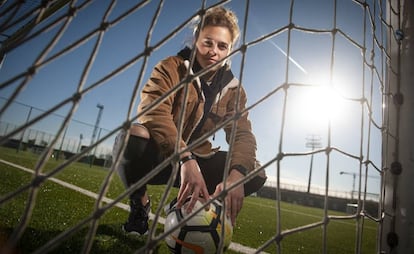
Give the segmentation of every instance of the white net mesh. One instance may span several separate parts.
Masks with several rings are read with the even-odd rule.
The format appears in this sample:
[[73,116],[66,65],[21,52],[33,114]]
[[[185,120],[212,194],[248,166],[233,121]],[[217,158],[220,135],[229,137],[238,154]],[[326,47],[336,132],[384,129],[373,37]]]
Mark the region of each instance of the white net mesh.
[[[152,217],[154,226],[146,239],[133,244],[114,228],[105,232],[105,216],[114,212],[120,227],[127,214],[126,197],[175,158],[174,154],[147,176],[126,190],[121,189],[115,170],[120,158],[110,156],[115,134],[137,119],[136,108],[140,91],[154,65],[164,57],[176,54],[191,38],[190,24],[204,9],[223,4],[238,13],[242,35],[240,43],[231,54],[232,69],[247,90],[249,112],[258,144],[258,157],[262,165],[246,177],[240,184],[256,175],[262,169],[266,170],[269,179],[258,196],[269,198],[269,203],[255,202],[253,197],[245,200],[245,207],[269,206],[272,210],[268,223],[255,222],[257,214],[242,214],[229,251],[283,253],[301,252],[310,253],[354,253],[381,252],[380,232],[383,202],[381,176],[386,162],[382,155],[388,150],[381,141],[384,130],[384,107],[388,102],[386,73],[390,57],[386,49],[396,30],[386,22],[392,16],[399,16],[400,12],[394,9],[386,14],[387,1],[333,1],[329,0],[307,1],[165,1],[2,1],[0,8],[1,58],[0,81],[0,133],[2,146],[13,147],[15,152],[5,151],[1,157],[2,179],[26,179],[1,184],[0,210],[2,217],[13,211],[18,214],[1,223],[1,243],[6,246],[36,253],[73,248],[74,252],[93,253],[112,252],[162,252],[164,235],[158,227],[162,227],[162,208],[173,195],[174,189],[170,184],[158,191]],[[39,206],[52,206],[62,200],[46,199],[42,192],[47,192],[51,181],[94,199],[80,205],[73,196],[68,199],[69,206],[82,206],[89,211],[82,216],[77,217],[78,209],[66,215],[76,217],[75,223],[54,228],[55,232],[40,230],[48,226],[38,224]],[[85,183],[74,169],[79,161],[102,174],[98,183]],[[288,208],[285,201],[323,209],[313,215],[302,214],[293,207]],[[216,135],[213,142],[224,149],[232,146],[223,142],[222,125],[208,136]],[[40,241],[29,245],[31,231],[41,234]],[[27,162],[27,151],[36,155],[35,164]],[[350,228],[347,237],[340,234],[341,225]],[[20,178],[21,170],[29,172],[32,178]],[[337,212],[347,207],[349,214]],[[44,216],[55,217],[52,211]],[[165,99],[173,90],[160,98]],[[250,219],[254,225],[245,224]]]

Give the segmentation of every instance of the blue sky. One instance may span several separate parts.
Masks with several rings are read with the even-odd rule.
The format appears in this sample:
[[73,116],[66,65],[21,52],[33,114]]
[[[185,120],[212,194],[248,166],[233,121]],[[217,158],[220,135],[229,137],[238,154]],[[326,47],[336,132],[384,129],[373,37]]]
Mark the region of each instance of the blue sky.
[[[359,103],[342,98],[359,98],[370,95],[370,69],[363,68],[361,51],[343,36],[337,35],[335,42],[335,60],[332,71],[337,98],[331,94],[329,104],[318,104],[325,99],[320,97],[323,92],[308,88],[292,86],[288,90],[287,113],[281,150],[286,153],[298,153],[307,151],[306,138],[312,134],[320,135],[322,148],[326,146],[328,138],[327,124],[325,115],[329,113],[332,120],[331,145],[358,157],[361,152],[380,167],[381,137],[379,130],[371,129],[371,139],[368,147],[367,117],[361,132],[361,107]],[[289,41],[287,29],[275,36],[248,49],[243,72],[242,82],[248,94],[249,106],[285,82],[315,84],[327,83],[330,77],[332,38],[331,33],[306,33],[293,30]],[[98,112],[97,103],[104,105],[100,127],[110,130],[120,125],[126,117],[131,94],[143,61],[139,61],[109,81],[84,96],[73,118],[91,125],[87,127],[74,122],[69,127],[67,136],[76,140],[82,132],[86,146],[91,134]],[[74,93],[96,38],[92,39],[75,50],[40,69],[15,100],[41,109],[48,109]],[[145,41],[158,1],[152,1],[140,10],[124,19],[121,23],[106,32],[101,47],[85,83],[85,88],[94,83],[144,50]],[[284,92],[281,90],[251,111],[250,115],[258,143],[258,159],[264,163],[273,158],[279,152],[279,148]],[[246,31],[246,43],[289,24],[290,1],[250,1]],[[333,0],[301,0],[295,2],[292,21],[295,25],[312,29],[332,29],[334,23]],[[0,83],[26,70],[33,62],[59,27],[59,25],[41,36],[10,52],[6,57],[0,72]],[[201,1],[187,0],[166,0],[149,45],[154,45],[196,12],[201,5]],[[110,1],[95,1],[84,11],[78,13],[63,36],[48,56],[52,55],[99,26],[102,17]],[[352,1],[340,0],[335,25],[359,44],[364,43],[364,14],[362,8]],[[338,174],[342,171],[358,173],[358,161],[335,151],[330,159],[330,185],[332,189],[351,190],[353,177]],[[282,159],[281,179],[288,183],[307,184],[311,156],[293,156]],[[191,37],[191,28],[185,28],[150,56],[144,82],[154,65],[163,58],[177,53]],[[323,152],[314,156],[312,184],[316,186],[324,186],[327,157]],[[25,121],[28,109],[13,105],[0,120],[19,124]],[[378,81],[374,79],[373,106],[373,117],[377,123],[381,124],[381,97]],[[245,1],[238,0],[225,4],[238,14],[240,27],[243,32]],[[54,132],[61,121],[60,117],[51,117],[36,125],[38,129]],[[136,1],[118,1],[108,19],[112,20],[133,5]],[[237,54],[232,60],[233,73],[240,76],[241,55]],[[368,192],[379,192],[379,178],[369,178]],[[19,83],[15,83],[0,90],[0,95],[7,98]],[[214,143],[226,148],[222,134],[218,134]],[[367,51],[371,50],[371,28],[366,33]],[[275,177],[276,166],[270,166],[267,170],[269,176]],[[65,107],[55,113],[65,115],[69,107]],[[375,62],[379,65],[379,53],[376,48]],[[290,58],[287,62],[287,50],[290,42]],[[368,175],[379,176],[372,169]],[[207,1],[208,6],[218,1]],[[33,110],[32,117],[39,111]],[[361,89],[365,81],[366,87]]]

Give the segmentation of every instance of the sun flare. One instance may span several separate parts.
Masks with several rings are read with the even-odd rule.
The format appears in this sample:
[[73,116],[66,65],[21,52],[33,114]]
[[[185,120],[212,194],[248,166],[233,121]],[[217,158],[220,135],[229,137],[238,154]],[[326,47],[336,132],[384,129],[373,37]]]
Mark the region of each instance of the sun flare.
[[320,82],[312,82],[309,86],[301,88],[296,97],[295,102],[295,114],[299,121],[312,131],[322,131],[326,129],[329,123],[341,120],[344,116],[346,112],[345,107],[345,100],[332,84],[331,86],[328,82]]

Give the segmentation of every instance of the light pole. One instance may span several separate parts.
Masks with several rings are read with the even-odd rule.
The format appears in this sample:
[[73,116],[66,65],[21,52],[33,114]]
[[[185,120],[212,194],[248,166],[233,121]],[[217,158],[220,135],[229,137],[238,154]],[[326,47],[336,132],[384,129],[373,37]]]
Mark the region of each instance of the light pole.
[[[321,146],[321,137],[318,135],[317,135],[311,134],[313,135],[309,135],[306,139],[307,140],[306,145],[307,148],[311,148],[312,150],[312,152],[316,149],[314,148],[320,148]],[[314,154],[312,153],[311,156],[310,165],[308,182],[307,193],[309,193],[310,192],[311,180],[312,175],[313,163]]]
[[[19,152],[22,147],[22,143],[23,143],[24,136],[26,129],[26,127],[22,132],[19,143],[17,147],[17,150],[15,151]],[[26,118],[26,125],[29,121],[32,113],[33,107],[30,107],[28,114]]]
[[[97,133],[99,126],[100,121],[104,107],[104,105],[98,103],[96,107],[99,109],[96,121],[92,135],[90,146],[92,146],[94,144]],[[93,159],[90,157],[94,156],[95,150],[94,148],[93,150],[94,152],[89,157],[90,163],[90,167],[91,167],[93,163]]]
[[77,153],[80,152],[81,148],[82,138],[83,140],[83,134],[81,133],[79,137],[79,141],[78,145],[76,153],[77,151]]
[[351,200],[354,200],[355,185],[356,179],[356,173],[342,171],[341,170],[340,175],[344,175],[344,174],[348,175],[352,175],[353,179],[352,187],[351,196]]
[[59,150],[57,152],[56,156],[56,160],[58,160],[60,156],[60,154],[62,151],[63,145],[66,135],[68,127],[66,127],[63,135],[62,138]]
[[[353,200],[354,198],[355,186],[357,173],[354,172],[350,172],[342,171],[341,170],[340,175],[351,175],[353,177],[353,181],[351,195],[351,199]],[[374,176],[367,175],[367,177],[377,178],[378,177]],[[361,176],[366,176],[364,175],[363,175]]]

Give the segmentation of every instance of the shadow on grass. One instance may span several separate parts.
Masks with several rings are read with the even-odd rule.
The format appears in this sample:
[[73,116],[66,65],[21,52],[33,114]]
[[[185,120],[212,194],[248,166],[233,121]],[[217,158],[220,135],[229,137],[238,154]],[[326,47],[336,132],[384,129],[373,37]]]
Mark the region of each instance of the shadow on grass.
[[[144,236],[128,235],[123,232],[120,224],[112,224],[108,225],[99,225],[98,227],[90,253],[96,254],[101,253],[115,253],[119,254],[128,253],[133,253],[145,245],[147,238]],[[49,240],[54,238],[63,231],[49,231],[41,230],[29,227],[28,227],[14,250],[10,250],[5,253],[0,251],[3,254],[31,253],[37,250],[47,243]],[[81,253],[84,245],[86,236],[88,232],[88,228],[85,228],[71,236],[52,249],[47,251],[47,253],[66,254]],[[8,236],[12,234],[13,228],[0,228],[0,246],[4,244]],[[163,253],[159,251],[161,245],[158,245],[154,251],[154,253]],[[161,229],[157,229],[158,232]]]

